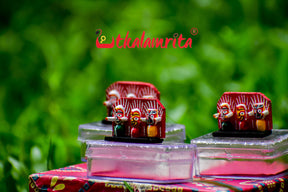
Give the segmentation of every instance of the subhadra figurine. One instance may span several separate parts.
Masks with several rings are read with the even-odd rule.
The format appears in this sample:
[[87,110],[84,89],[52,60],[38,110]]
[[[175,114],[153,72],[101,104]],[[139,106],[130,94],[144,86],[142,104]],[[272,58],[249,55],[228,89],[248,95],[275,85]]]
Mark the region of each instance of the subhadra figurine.
[[239,130],[247,130],[248,126],[247,125],[247,108],[245,104],[238,104],[236,107],[237,122],[237,126],[236,129]]
[[271,100],[267,98],[264,94],[257,92],[225,92],[218,101],[217,106],[217,113],[212,116],[218,120],[218,124],[219,130],[213,133],[213,136],[228,137],[264,137],[271,134],[273,126],[272,125],[272,109]]
[[139,109],[137,108],[133,109],[132,108],[130,115],[131,131],[131,137],[134,138],[140,137],[141,123],[141,113]]
[[[120,98],[112,107],[114,113],[113,117],[108,117],[105,119],[112,121],[113,133],[113,137],[105,137],[105,140],[112,141],[132,142],[137,143],[161,143],[165,137],[165,130],[166,112],[165,108],[158,99],[129,98]],[[123,107],[122,110],[124,115],[121,120],[121,122],[117,123],[116,118],[119,106]],[[116,131],[121,129],[121,135]],[[128,118],[125,118],[125,114],[129,114]]]

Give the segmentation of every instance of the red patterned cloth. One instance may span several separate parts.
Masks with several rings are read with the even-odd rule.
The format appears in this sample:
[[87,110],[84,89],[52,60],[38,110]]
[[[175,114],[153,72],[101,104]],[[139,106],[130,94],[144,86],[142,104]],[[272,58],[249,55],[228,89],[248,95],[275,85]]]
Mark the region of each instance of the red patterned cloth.
[[[87,167],[86,163],[76,165],[40,173],[33,174],[29,176],[29,192],[79,192],[129,192],[123,182],[113,181],[99,180],[87,178]],[[272,180],[261,181],[251,180],[219,179],[209,178],[204,179],[202,178],[194,178],[193,182],[187,183],[162,185],[158,184],[136,183],[126,181],[135,191],[148,192],[162,191],[173,192],[189,192],[193,191],[214,192],[234,191],[265,192],[283,192],[288,191],[288,175]]]

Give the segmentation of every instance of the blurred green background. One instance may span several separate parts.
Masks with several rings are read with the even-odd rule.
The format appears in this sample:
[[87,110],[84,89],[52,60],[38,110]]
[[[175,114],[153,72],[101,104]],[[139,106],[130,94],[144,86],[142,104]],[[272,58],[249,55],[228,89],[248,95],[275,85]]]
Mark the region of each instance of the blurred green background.
[[[162,103],[166,106],[168,122],[185,124],[188,140],[218,129],[217,122],[211,115],[216,112],[216,103],[224,91],[261,91],[272,100],[273,108],[274,128],[285,128],[288,123],[288,64],[288,2],[284,0],[237,0],[233,1],[215,0],[196,0],[176,2],[160,1],[120,1],[115,0],[105,1],[49,1],[25,1],[0,1],[0,63],[0,184],[2,191],[28,191],[28,174],[80,163],[80,146],[77,140],[78,124],[101,120],[105,116],[106,110],[102,103],[105,99],[105,89],[112,83],[119,80],[143,81],[152,83],[160,90]],[[144,30],[147,37],[161,38],[172,37],[175,32],[194,39],[192,48],[144,49],[139,48],[133,49],[98,49],[95,45],[96,36],[95,30],[101,28],[108,42],[119,34],[123,37],[129,30],[131,38],[140,37]],[[198,28],[199,34],[193,37],[189,30],[194,27]]]

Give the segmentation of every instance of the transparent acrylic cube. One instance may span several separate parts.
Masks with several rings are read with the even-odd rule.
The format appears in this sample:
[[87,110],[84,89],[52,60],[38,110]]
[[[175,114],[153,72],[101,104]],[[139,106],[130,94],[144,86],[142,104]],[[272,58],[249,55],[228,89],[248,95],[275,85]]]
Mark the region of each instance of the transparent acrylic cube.
[[88,177],[113,180],[133,181],[155,183],[174,183],[187,181],[191,181],[193,177],[193,171],[195,171],[197,162],[196,159],[197,157],[196,146],[191,144],[174,144],[170,143],[154,144],[147,144],[129,143],[105,141],[87,141],[87,150],[86,155],[88,159]]
[[[81,159],[82,161],[86,161],[85,155],[86,149],[87,148],[86,143],[87,141],[100,140],[104,140],[105,136],[111,136],[112,134],[112,125],[110,124],[105,124],[100,121],[96,122],[84,124],[79,125],[78,132],[78,139],[81,143]],[[166,126],[166,138],[163,140],[166,142],[171,142],[184,143],[185,139],[186,139],[185,130],[185,126],[181,124],[175,124],[167,123]]]
[[259,179],[263,180],[280,176],[287,172],[288,166],[288,130],[280,130],[274,129],[271,135],[263,138],[250,138],[228,137],[213,137],[211,133],[192,140],[191,143],[197,145],[199,164],[198,176],[207,177],[225,177],[242,179],[243,178]]

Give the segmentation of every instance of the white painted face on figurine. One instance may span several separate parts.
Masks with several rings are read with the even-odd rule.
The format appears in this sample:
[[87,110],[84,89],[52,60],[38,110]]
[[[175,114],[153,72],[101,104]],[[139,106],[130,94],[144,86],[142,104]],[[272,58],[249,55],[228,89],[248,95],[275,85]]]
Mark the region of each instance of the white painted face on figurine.
[[121,105],[119,105],[115,107],[115,117],[118,118],[123,118],[125,116],[124,107]]
[[231,110],[230,109],[230,105],[227,103],[222,103],[220,106],[220,112],[222,116],[224,116],[228,114]]
[[136,95],[133,93],[129,93],[129,95],[128,93],[126,97],[129,98],[136,98]]
[[113,104],[117,103],[116,102],[120,97],[120,95],[118,91],[116,90],[111,90],[108,95],[109,101]]

